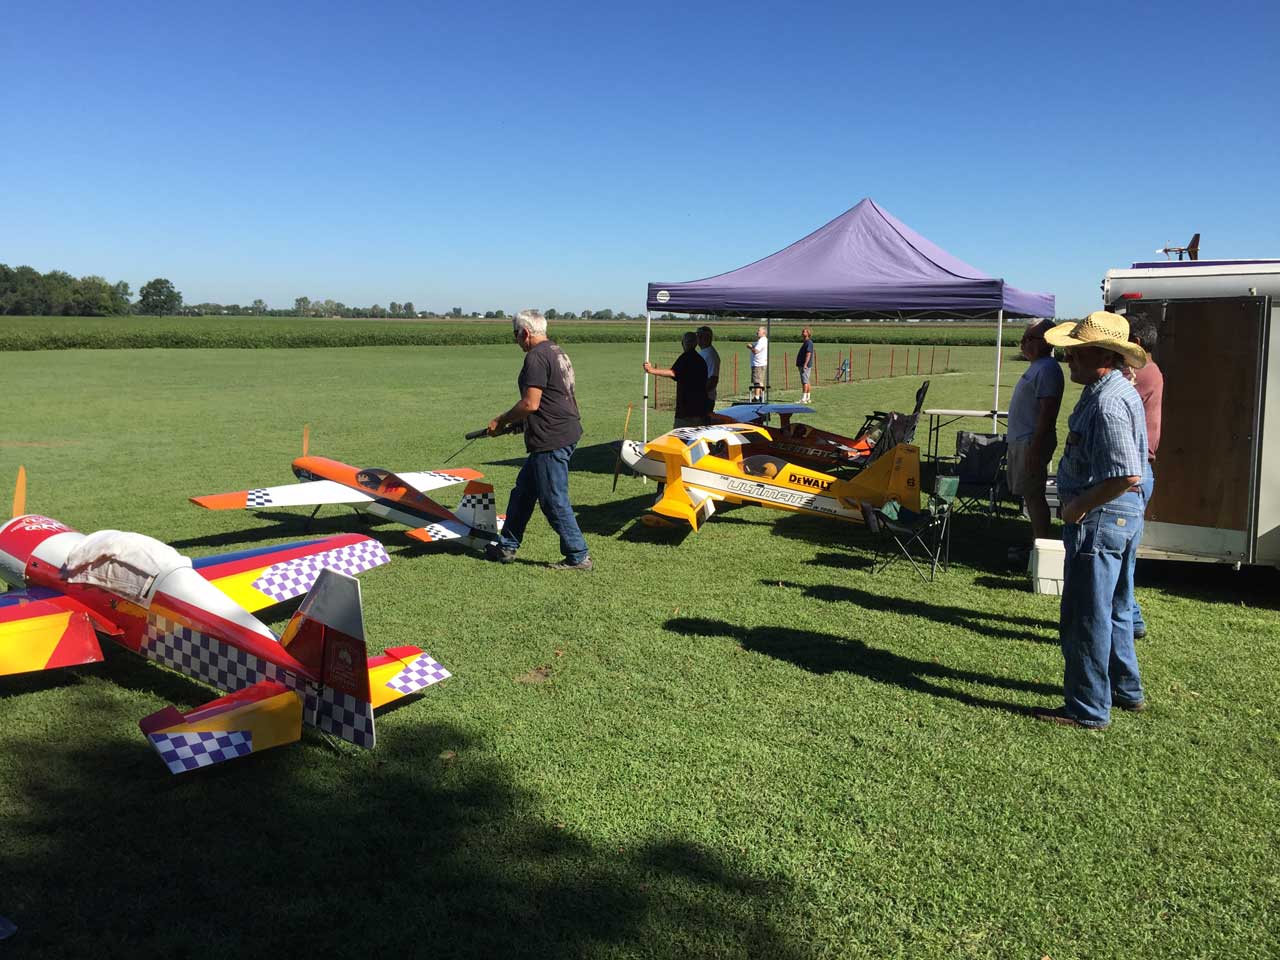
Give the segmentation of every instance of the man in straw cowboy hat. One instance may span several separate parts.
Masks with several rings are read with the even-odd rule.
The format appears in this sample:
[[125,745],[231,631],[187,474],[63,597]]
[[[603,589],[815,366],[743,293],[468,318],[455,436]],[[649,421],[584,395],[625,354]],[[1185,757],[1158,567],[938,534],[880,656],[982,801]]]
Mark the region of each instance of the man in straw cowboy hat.
[[1064,658],[1064,707],[1036,713],[1036,718],[1066,726],[1100,730],[1109,724],[1111,707],[1137,712],[1146,708],[1133,639],[1133,558],[1142,534],[1145,499],[1141,488],[1148,447],[1143,403],[1124,373],[1124,367],[1142,368],[1147,358],[1141,347],[1130,342],[1126,318],[1099,310],[1077,324],[1064,323],[1044,333],[1048,344],[1065,348],[1072,380],[1085,387],[1068,421],[1069,433],[1057,473],[1065,552],[1065,577],[1060,616],[1060,637]]

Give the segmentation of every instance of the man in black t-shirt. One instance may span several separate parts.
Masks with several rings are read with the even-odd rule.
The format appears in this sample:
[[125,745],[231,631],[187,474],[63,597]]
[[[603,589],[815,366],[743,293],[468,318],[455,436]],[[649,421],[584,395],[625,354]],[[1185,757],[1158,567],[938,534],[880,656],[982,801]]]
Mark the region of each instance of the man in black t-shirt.
[[560,347],[546,337],[546,318],[537,310],[522,310],[513,319],[513,337],[526,355],[518,380],[521,398],[514,406],[488,423],[490,436],[512,424],[523,423],[527,456],[512,490],[504,524],[498,543],[486,547],[486,558],[505,563],[513,562],[535,505],[540,505],[553,529],[559,534],[563,560],[551,568],[588,571],[594,567],[568,497],[568,465],[582,431],[575,393],[575,379],[572,364]]
[[697,351],[697,334],[689,331],[682,336],[683,352],[670,369],[658,368],[646,360],[643,366],[646,373],[676,380],[675,428],[706,425],[709,421],[710,401],[707,391],[708,368],[702,357]]

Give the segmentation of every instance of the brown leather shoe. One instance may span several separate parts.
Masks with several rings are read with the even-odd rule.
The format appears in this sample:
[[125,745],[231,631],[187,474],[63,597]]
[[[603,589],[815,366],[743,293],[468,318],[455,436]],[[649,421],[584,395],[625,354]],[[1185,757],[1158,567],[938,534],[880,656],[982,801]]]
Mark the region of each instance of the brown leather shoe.
[[1115,698],[1113,694],[1112,707],[1127,712],[1140,713],[1148,710],[1148,704],[1146,700],[1134,701],[1129,701]]
[[1049,710],[1042,709],[1033,711],[1032,717],[1037,720],[1063,726],[1095,731],[1105,730],[1109,724],[1097,725],[1091,725],[1083,723],[1067,713],[1064,707]]

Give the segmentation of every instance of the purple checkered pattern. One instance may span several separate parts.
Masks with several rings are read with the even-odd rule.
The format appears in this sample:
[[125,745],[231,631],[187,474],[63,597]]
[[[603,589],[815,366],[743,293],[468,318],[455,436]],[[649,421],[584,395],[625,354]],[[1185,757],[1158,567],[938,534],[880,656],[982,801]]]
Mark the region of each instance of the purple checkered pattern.
[[386,682],[386,686],[402,694],[411,694],[450,677],[451,673],[426,653],[417,656],[415,660]]
[[390,559],[381,543],[375,540],[370,539],[337,548],[318,554],[282,562],[267,568],[251,585],[256,589],[279,602],[303,595],[309,591],[324,568],[330,568],[349,575],[354,575],[385,563]]
[[317,728],[363,748],[373,749],[376,744],[373,709],[371,703],[363,702],[347,694],[324,687],[318,702],[308,698],[308,705],[315,704],[315,719],[314,724]]
[[171,773],[178,774],[250,754],[252,750],[251,731],[224,731],[219,732],[165,733],[150,734],[149,739]]

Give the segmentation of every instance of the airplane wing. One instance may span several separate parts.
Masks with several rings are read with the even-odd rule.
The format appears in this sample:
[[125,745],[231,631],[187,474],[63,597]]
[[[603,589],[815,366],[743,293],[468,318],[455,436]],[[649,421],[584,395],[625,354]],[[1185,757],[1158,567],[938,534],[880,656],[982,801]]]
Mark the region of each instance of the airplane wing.
[[299,740],[302,727],[302,701],[297,693],[277,681],[264,680],[183,713],[172,705],[141,720],[140,728],[171,773],[178,774]]
[[330,480],[317,480],[229,493],[192,497],[190,501],[205,508],[216,510],[239,509],[255,509],[272,506],[302,506],[336,504],[351,504],[372,502],[374,498],[355,489]]
[[423,493],[446,486],[471,480],[478,480],[483,478],[484,474],[469,468],[460,468],[440,471],[430,471],[402,473],[396,475],[403,481]]
[[[37,587],[0,593],[0,675],[5,675],[39,671],[102,661],[103,657],[94,628],[95,618],[87,608],[55,590]],[[114,626],[104,623],[107,632],[119,632]]]
[[193,559],[193,568],[246,610],[252,612],[305,594],[315,582],[321,570],[327,567],[352,575],[389,562],[389,557],[380,542],[366,535],[352,533]]

